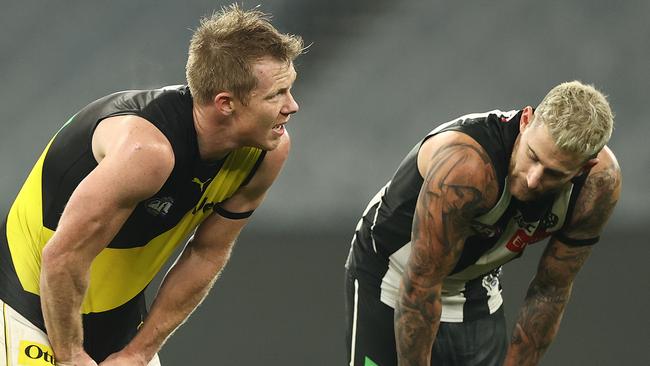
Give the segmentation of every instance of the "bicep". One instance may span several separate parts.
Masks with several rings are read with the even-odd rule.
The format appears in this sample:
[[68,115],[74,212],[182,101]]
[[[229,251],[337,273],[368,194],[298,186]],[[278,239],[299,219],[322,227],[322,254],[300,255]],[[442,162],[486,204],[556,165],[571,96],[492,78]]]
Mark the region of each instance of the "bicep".
[[621,170],[613,157],[612,157],[596,166],[589,175],[582,188],[575,204],[572,215],[567,225],[563,230],[563,236],[574,239],[587,239],[599,236],[612,213],[619,199],[621,188]]
[[107,153],[98,164],[80,183],[73,192],[68,201],[60,219],[51,244],[60,251],[76,252],[88,258],[94,257],[114,236],[139,202],[149,197],[159,190],[173,168],[173,154],[169,145],[160,146],[154,143],[156,139],[145,134],[138,138],[127,140]]
[[458,259],[466,238],[471,234],[470,223],[472,218],[488,209],[494,202],[498,190],[493,168],[489,159],[481,148],[471,143],[448,143],[434,150],[426,171],[423,184],[417,200],[412,232],[412,250],[408,266],[411,275],[424,277],[439,282],[450,272]]

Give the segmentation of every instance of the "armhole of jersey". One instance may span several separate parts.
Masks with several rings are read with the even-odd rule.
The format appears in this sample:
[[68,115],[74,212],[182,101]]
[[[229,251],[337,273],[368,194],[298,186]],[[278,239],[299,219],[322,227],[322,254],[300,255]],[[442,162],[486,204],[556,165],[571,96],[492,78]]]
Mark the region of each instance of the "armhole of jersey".
[[241,184],[240,187],[246,186],[251,180],[255,173],[258,169],[262,162],[267,152],[267,151],[263,150],[262,151],[255,164],[251,169],[251,170],[248,175],[245,179]]
[[574,186],[568,207],[565,224],[557,231],[553,235],[553,237],[559,240],[564,244],[575,247],[586,246],[596,244],[599,240],[601,236],[585,239],[574,239],[565,235],[563,231],[568,226],[573,214],[576,202],[587,179],[590,172],[587,172],[583,175],[573,179]]

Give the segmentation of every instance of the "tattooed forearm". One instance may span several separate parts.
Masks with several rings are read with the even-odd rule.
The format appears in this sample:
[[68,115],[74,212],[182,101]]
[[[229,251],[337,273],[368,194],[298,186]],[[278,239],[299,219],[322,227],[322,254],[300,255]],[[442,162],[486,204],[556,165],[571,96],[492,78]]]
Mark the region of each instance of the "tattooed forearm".
[[419,196],[414,217],[411,254],[404,276],[395,312],[395,334],[400,365],[428,365],[432,346],[439,323],[442,306],[440,297],[443,279],[453,268],[462,250],[464,241],[470,232],[469,220],[482,212],[487,210],[496,198],[498,189],[493,169],[489,159],[483,151],[471,145],[465,144],[453,144],[441,147],[434,153]]
[[549,244],[541,260],[537,275],[532,281],[516,322],[507,356],[505,365],[537,365],[542,356],[553,340],[559,328],[563,312],[570,297],[573,280],[590,253],[590,247],[581,247],[575,248],[566,246],[553,239]]

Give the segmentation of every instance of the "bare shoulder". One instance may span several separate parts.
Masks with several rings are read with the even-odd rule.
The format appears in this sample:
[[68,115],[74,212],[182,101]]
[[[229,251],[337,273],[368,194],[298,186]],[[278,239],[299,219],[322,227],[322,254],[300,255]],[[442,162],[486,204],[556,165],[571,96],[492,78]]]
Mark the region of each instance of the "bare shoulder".
[[160,130],[147,120],[141,117],[133,115],[125,115],[106,118],[100,122],[93,135],[92,146],[94,156],[99,163],[109,154],[118,155],[138,154],[147,156],[153,158],[150,163],[161,168],[173,168],[174,156],[172,147],[169,141]]
[[498,185],[493,164],[483,147],[475,140],[466,134],[454,131],[447,131],[434,136],[426,140],[422,145],[418,154],[418,169],[427,184],[444,184],[451,187],[472,187],[480,193],[483,208],[491,207],[496,201],[498,193]]
[[[128,115],[107,118],[99,123],[92,138],[92,148],[94,156],[98,163],[97,174],[101,173],[104,177],[119,176],[123,191],[128,186],[134,198],[146,197],[156,192],[168,178],[174,168],[175,158],[171,144],[161,131],[148,121],[138,116]],[[114,179],[114,184],[119,181]]]
[[598,163],[591,169],[576,201],[574,212],[565,231],[570,236],[576,239],[587,238],[599,235],[612,213],[620,197],[622,182],[621,170],[614,154],[607,146],[598,155]]

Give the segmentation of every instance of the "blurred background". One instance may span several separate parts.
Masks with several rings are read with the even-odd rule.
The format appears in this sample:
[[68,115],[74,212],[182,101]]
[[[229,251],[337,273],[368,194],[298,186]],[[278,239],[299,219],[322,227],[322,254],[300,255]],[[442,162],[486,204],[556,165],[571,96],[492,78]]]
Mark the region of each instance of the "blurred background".
[[[299,75],[293,90],[302,110],[290,120],[293,150],[282,174],[238,242],[230,262],[209,297],[161,351],[162,365],[344,365],[343,267],[354,227],[369,198],[386,182],[413,144],[436,125],[466,113],[536,106],[549,89],[563,81],[578,79],[595,85],[608,95],[617,123],[610,145],[618,158],[624,174],[623,196],[602,238],[578,278],[558,336],[544,358],[542,365],[649,365],[650,328],[649,241],[642,230],[649,222],[650,125],[645,119],[650,81],[650,2],[642,0],[615,2],[600,0],[497,1],[343,0],[315,1],[275,0],[262,2],[259,9],[274,14],[274,23],[281,31],[302,35],[311,48],[295,62]],[[43,147],[66,119],[89,102],[114,91],[184,83],[187,44],[200,18],[230,1],[74,1],[58,2],[3,0],[0,17],[0,208],[4,215]],[[505,266],[503,283],[510,328],[544,245],[530,246],[523,258]],[[244,1],[245,9],[259,2]]]

